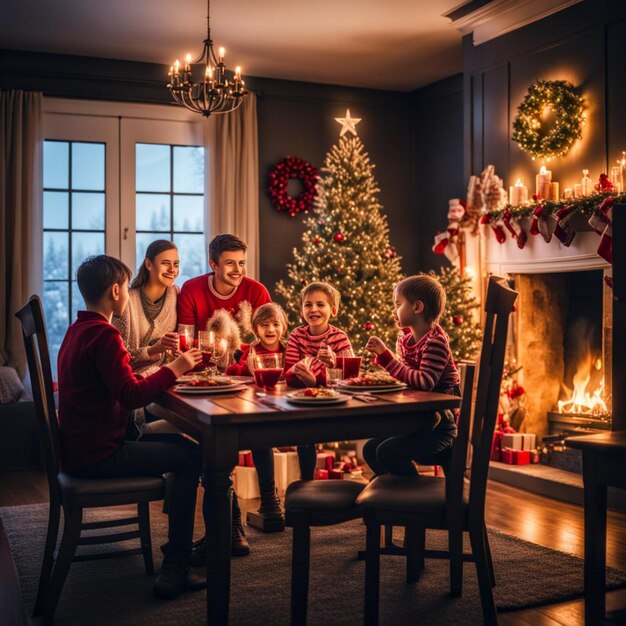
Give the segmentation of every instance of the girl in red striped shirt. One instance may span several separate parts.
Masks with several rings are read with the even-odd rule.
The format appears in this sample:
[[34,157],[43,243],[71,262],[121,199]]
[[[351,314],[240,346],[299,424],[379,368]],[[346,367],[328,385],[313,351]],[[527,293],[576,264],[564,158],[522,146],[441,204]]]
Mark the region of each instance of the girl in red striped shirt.
[[[410,276],[398,283],[394,290],[394,319],[401,330],[396,345],[396,357],[378,337],[370,337],[365,348],[376,354],[376,362],[394,377],[417,389],[460,395],[458,370],[451,353],[448,336],[438,322],[445,308],[446,298],[444,289],[436,279],[427,275]],[[456,421],[454,413],[447,411],[433,414],[433,423],[427,429],[405,436],[392,437],[388,439],[371,439],[365,444],[363,454],[367,463],[377,475],[387,473],[408,475],[417,473],[414,462],[431,465],[445,465],[456,433]]]
[[[326,384],[326,368],[334,365],[336,355],[353,356],[351,343],[345,332],[330,324],[330,319],[337,314],[340,301],[340,293],[326,282],[313,282],[303,288],[301,295],[301,314],[305,324],[294,329],[290,335],[285,352],[285,369],[287,382],[290,386],[303,387],[312,387]],[[314,444],[297,446],[302,479],[312,481],[316,463],[316,452]]]

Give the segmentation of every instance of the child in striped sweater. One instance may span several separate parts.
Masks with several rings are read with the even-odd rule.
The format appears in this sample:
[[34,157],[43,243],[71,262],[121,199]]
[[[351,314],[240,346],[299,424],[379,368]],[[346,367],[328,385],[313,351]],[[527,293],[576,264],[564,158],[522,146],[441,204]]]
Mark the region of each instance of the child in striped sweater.
[[[301,387],[312,387],[326,384],[326,368],[334,365],[336,355],[348,356],[353,355],[351,343],[345,332],[330,324],[330,319],[337,314],[340,302],[340,293],[326,282],[313,282],[303,288],[301,295],[301,314],[305,324],[294,329],[289,337],[285,354],[285,369],[287,382],[290,386]],[[298,446],[298,453],[302,478],[309,481],[313,478],[316,461],[315,445],[311,444]]]
[[[438,323],[445,307],[446,297],[444,289],[437,280],[427,275],[419,275],[406,278],[395,286],[393,297],[395,306],[393,316],[400,330],[396,345],[396,357],[378,337],[370,337],[365,348],[376,354],[376,362],[391,375],[416,389],[460,395],[460,381],[457,367],[452,357],[447,334]],[[407,436],[392,437],[388,439],[371,439],[365,444],[363,454],[367,463],[377,475],[388,473],[402,475],[416,474],[415,462],[430,465],[447,465],[446,461],[456,433],[456,415],[449,411],[433,414],[433,425]]]

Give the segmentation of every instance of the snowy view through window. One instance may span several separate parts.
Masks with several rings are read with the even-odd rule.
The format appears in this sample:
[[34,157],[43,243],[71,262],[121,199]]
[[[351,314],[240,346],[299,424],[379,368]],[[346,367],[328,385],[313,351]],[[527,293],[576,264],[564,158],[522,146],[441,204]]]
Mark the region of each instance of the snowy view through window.
[[[106,212],[105,207],[105,144],[99,143],[46,140],[44,144],[44,190],[43,197],[44,251],[44,310],[52,368],[55,377],[58,352],[69,323],[75,319],[77,311],[85,306],[75,281],[76,269],[87,256],[105,253]],[[177,146],[157,144],[136,144],[136,268],[142,262],[147,245],[156,238],[172,239],[180,250],[181,272],[177,282],[179,286],[189,278],[206,272],[207,263],[203,231],[204,149],[199,147]]]

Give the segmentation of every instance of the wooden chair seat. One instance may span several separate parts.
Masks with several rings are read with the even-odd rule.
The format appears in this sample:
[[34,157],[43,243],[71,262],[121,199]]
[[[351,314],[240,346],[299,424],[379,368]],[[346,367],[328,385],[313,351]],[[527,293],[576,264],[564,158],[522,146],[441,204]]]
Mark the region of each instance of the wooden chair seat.
[[62,491],[64,506],[73,506],[94,507],[109,506],[108,500],[115,501],[115,505],[137,502],[141,500],[149,501],[162,498],[165,484],[163,477],[140,477],[99,479],[81,478],[69,475],[62,472],[56,476]]

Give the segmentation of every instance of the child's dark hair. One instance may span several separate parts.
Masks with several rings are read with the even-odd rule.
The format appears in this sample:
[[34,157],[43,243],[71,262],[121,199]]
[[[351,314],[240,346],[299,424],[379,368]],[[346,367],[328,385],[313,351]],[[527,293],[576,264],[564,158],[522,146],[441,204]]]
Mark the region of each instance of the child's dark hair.
[[152,263],[158,255],[168,250],[177,250],[177,246],[170,240],[159,239],[154,241],[149,244],[146,250],[144,260],[143,260],[135,278],[130,286],[132,288],[137,288],[145,286],[149,279],[149,272],[145,264],[145,260],[149,259]]
[[301,305],[307,296],[315,292],[321,292],[326,295],[332,307],[335,307],[338,311],[340,303],[340,293],[332,286],[328,283],[319,281],[310,283],[301,290]]
[[78,287],[83,298],[86,304],[94,304],[98,303],[106,291],[115,284],[121,285],[126,281],[131,279],[132,273],[128,266],[120,260],[108,255],[98,255],[87,257],[78,268],[76,276]]
[[424,308],[423,314],[425,319],[428,323],[434,323],[438,322],[445,308],[446,302],[446,295],[444,289],[438,280],[426,274],[421,274],[408,277],[396,284],[395,288],[397,292],[406,298],[412,305],[419,301],[423,302]]
[[219,259],[222,253],[228,251],[235,251],[240,250],[245,253],[247,250],[247,245],[238,236],[231,234],[220,234],[213,238],[209,245],[209,259],[219,264]]
[[264,322],[272,319],[276,319],[283,325],[285,334],[288,330],[288,319],[285,312],[279,304],[272,302],[261,305],[261,306],[256,309],[251,318],[251,325],[254,332],[256,334],[257,327]]

